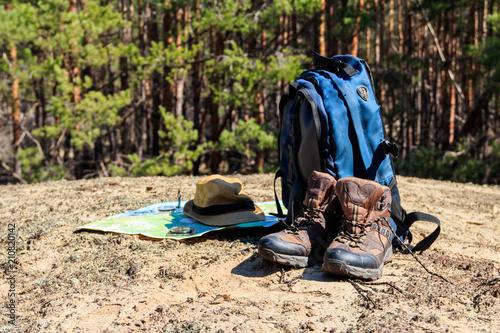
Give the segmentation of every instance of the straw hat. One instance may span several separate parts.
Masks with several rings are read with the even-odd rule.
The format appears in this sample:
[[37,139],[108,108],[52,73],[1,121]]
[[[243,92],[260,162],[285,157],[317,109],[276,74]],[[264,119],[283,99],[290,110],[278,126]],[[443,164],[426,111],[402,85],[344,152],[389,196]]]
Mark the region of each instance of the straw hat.
[[241,181],[235,178],[227,178],[216,174],[201,179],[196,185],[195,199],[187,202],[184,207],[184,214],[204,224],[211,226],[224,226],[233,225],[241,223],[261,221],[265,220],[265,215],[260,207],[256,205],[248,195],[242,191],[242,185]]

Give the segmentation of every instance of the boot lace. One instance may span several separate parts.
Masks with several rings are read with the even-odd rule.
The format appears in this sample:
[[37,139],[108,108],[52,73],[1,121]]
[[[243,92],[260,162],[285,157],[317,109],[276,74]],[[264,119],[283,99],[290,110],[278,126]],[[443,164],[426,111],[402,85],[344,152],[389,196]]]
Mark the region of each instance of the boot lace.
[[[359,247],[362,238],[367,235],[367,232],[373,223],[376,223],[383,220],[387,223],[387,219],[384,215],[375,219],[371,220],[367,222],[361,222],[354,220],[349,220],[345,219],[345,217],[340,229],[337,240],[343,243],[347,243],[348,242],[350,246],[355,247]],[[348,226],[351,226],[351,230],[355,230],[355,228],[360,228],[360,233],[354,233],[349,230]]]
[[320,222],[323,218],[323,211],[319,209],[302,206],[300,211],[298,215],[297,215],[288,229],[293,232],[297,233],[301,230],[306,230],[310,226],[315,223]]

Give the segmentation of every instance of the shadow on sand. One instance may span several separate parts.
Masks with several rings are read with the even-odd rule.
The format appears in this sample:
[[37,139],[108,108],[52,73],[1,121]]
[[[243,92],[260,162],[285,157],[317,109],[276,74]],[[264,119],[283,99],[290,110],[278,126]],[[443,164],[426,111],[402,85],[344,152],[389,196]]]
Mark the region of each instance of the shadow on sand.
[[232,274],[248,277],[265,277],[280,272],[283,274],[297,270],[302,272],[300,279],[304,280],[326,282],[336,282],[344,280],[343,278],[322,271],[322,263],[317,261],[316,265],[312,263],[309,267],[303,268],[296,268],[291,266],[287,266],[271,262],[261,257],[256,252],[253,255],[239,264],[231,270]]

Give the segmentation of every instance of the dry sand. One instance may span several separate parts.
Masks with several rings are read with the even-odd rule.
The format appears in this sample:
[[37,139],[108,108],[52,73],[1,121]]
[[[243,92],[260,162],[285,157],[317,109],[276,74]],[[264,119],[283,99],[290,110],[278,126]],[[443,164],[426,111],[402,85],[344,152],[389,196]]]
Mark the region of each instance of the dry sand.
[[[321,272],[321,265],[300,269],[288,268],[265,261],[256,254],[258,239],[274,229],[262,228],[237,232],[214,233],[187,241],[145,239],[136,236],[74,231],[78,226],[102,218],[155,203],[176,200],[178,188],[185,199],[192,199],[197,177],[109,178],[80,181],[64,181],[30,185],[0,186],[0,260],[3,268],[0,273],[1,317],[0,332],[337,332],[485,332],[500,331],[500,256],[500,187],[483,186],[398,177],[403,206],[409,211],[419,210],[437,215],[442,220],[442,233],[434,245],[417,257],[430,271],[447,279],[450,283],[427,272],[411,255],[397,252],[386,266],[382,278],[372,283],[343,279]],[[17,266],[15,276],[16,326],[9,325],[8,292],[8,224],[15,224]],[[272,188],[273,174],[236,176],[244,182],[244,190],[257,201],[269,201],[274,199]],[[416,239],[432,230],[433,225],[417,224],[412,228]]]

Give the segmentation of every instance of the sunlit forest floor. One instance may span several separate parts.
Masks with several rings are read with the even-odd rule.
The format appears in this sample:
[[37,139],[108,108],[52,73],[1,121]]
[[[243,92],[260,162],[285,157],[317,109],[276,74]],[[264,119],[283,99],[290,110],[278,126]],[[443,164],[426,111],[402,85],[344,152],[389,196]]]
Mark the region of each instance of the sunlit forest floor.
[[[498,255],[500,240],[500,187],[472,185],[402,177],[398,177],[403,206],[409,211],[422,211],[437,215],[442,221],[442,233],[432,248],[416,256],[434,276],[425,271],[412,256],[399,252],[386,264],[382,278],[372,283],[342,279],[322,273],[321,265],[300,269],[287,268],[267,262],[257,255],[256,246],[261,236],[274,230],[267,228],[209,234],[189,241],[155,240],[135,236],[76,231],[77,227],[95,220],[155,203],[176,200],[180,188],[183,200],[193,199],[197,177],[146,177],[142,178],[104,178],[88,180],[51,182],[29,185],[0,186],[1,263],[7,263],[7,232],[9,224],[14,224],[17,242],[15,283],[17,320],[15,326],[8,324],[6,302],[1,304],[0,332],[159,332],[304,332],[309,331],[342,332],[382,332],[386,331],[429,332],[481,332],[500,327],[500,259]],[[272,174],[235,175],[243,181],[243,189],[256,201],[274,200]],[[417,224],[412,227],[415,240],[432,230],[433,225]],[[0,281],[0,295],[4,301],[10,288],[3,269]]]

